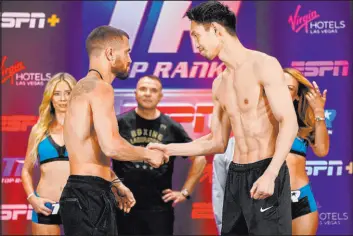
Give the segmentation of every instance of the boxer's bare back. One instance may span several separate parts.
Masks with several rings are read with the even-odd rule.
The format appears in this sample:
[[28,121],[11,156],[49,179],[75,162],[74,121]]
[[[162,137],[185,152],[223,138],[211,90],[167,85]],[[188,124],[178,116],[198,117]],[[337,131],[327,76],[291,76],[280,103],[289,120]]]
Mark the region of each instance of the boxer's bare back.
[[[212,90],[214,103],[214,116],[218,113],[218,117],[225,117],[220,120],[224,129],[232,129],[235,139],[235,148],[233,162],[242,164],[251,163],[270,157],[274,155],[279,128],[279,124],[285,113],[291,113],[293,109],[289,94],[284,85],[284,79],[278,72],[282,73],[278,62],[273,58],[263,53],[255,51],[251,51],[251,56],[235,70],[227,69],[215,79]],[[275,78],[269,78],[268,75],[272,73]],[[289,107],[282,106],[289,103]],[[269,73],[270,69],[274,71]]]
[[110,181],[111,179],[110,157],[120,160],[133,161],[148,161],[152,166],[157,167],[163,163],[163,153],[146,149],[141,147],[134,147],[129,144],[119,135],[117,126],[116,115],[114,109],[114,92],[111,85],[93,76],[87,77],[79,81],[72,91],[65,119],[64,128],[64,137],[67,150],[68,150],[70,163],[70,175],[88,175],[100,177]]

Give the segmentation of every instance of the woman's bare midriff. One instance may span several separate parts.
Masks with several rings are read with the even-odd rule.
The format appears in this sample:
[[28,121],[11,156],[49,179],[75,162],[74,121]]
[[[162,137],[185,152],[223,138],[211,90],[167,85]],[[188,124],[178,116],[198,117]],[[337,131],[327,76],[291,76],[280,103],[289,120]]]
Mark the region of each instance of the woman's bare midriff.
[[289,153],[286,159],[287,165],[289,170],[291,190],[296,190],[301,188],[309,183],[309,178],[307,175],[305,167],[306,165],[306,158],[297,154]]
[[55,161],[47,163],[40,166],[41,174],[39,182],[36,191],[40,197],[47,198],[54,201],[58,202],[60,198],[63,189],[67,181],[68,177],[70,173],[69,161]]

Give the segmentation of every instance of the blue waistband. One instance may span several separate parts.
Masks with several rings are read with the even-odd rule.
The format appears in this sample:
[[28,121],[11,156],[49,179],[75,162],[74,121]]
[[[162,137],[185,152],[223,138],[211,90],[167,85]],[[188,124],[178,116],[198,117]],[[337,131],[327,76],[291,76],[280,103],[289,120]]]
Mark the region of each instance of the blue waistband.
[[299,199],[303,198],[304,197],[312,194],[312,191],[310,183],[308,183],[308,184],[304,186],[299,189],[300,193]]

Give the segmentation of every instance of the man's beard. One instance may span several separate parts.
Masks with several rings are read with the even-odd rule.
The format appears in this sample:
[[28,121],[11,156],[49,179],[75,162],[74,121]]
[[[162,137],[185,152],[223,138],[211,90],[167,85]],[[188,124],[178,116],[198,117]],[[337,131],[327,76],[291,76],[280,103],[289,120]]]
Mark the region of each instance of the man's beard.
[[115,73],[115,76],[120,80],[126,80],[128,78],[129,74],[129,72],[127,71],[125,72],[119,72]]
[[118,78],[120,80],[126,80],[128,78],[129,74],[129,70],[126,70],[124,71],[120,68],[118,68],[114,70],[113,73],[115,74],[116,78]]

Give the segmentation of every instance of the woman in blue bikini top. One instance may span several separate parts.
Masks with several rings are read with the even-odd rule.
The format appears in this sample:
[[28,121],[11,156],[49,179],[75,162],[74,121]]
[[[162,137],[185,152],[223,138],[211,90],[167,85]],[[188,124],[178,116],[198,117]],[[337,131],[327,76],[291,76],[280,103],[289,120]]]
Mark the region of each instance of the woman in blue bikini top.
[[325,122],[324,108],[326,100],[327,89],[321,94],[318,86],[314,81],[312,85],[301,73],[301,72],[293,68],[284,68],[286,82],[291,94],[296,111],[299,128],[298,134],[294,141],[286,160],[289,169],[292,195],[292,231],[293,235],[315,235],[318,227],[318,215],[316,203],[313,195],[306,170],[306,155],[308,146],[311,147],[315,155],[322,157],[327,156],[329,149],[329,137]]
[[[59,199],[63,188],[70,173],[68,158],[68,154],[65,147],[63,137],[63,125],[66,111],[71,91],[76,84],[76,80],[68,73],[58,73],[49,80],[44,91],[42,102],[39,108],[39,117],[38,121],[33,127],[29,138],[25,162],[22,171],[22,183],[27,196],[27,199],[33,208],[32,215],[32,234],[37,235],[45,235],[49,234],[56,235],[60,235],[60,227],[61,221],[59,213],[58,215]],[[40,176],[39,182],[36,188],[33,185],[33,169],[37,161],[39,162]]]

